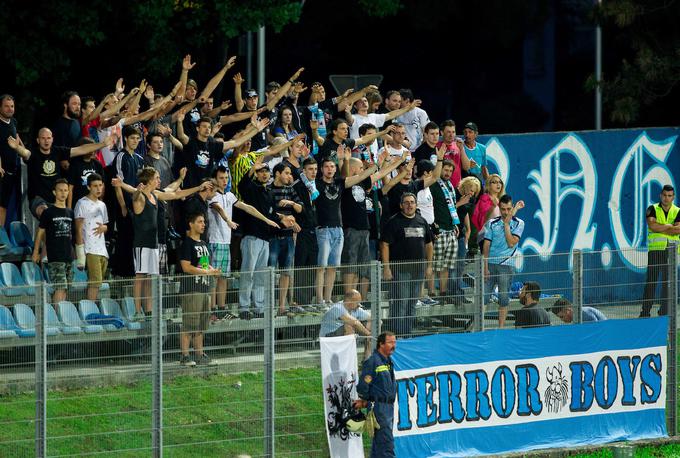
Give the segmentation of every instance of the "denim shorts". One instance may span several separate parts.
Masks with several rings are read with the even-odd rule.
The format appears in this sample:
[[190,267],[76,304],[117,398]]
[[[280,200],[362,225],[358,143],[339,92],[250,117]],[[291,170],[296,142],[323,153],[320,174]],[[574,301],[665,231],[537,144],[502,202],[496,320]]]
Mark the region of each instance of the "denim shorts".
[[335,267],[340,265],[344,239],[342,227],[320,227],[316,230],[318,249],[318,254],[317,263],[318,267],[326,267],[328,266]]
[[295,248],[293,236],[286,236],[284,237],[274,237],[269,242],[269,267],[277,267],[282,271],[279,273],[290,275],[294,262]]

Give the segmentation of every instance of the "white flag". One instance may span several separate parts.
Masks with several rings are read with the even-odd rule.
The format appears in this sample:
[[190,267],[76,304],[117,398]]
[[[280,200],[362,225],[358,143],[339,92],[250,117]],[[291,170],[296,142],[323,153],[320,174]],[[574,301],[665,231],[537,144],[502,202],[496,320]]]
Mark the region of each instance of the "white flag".
[[338,337],[320,337],[321,363],[326,427],[330,453],[331,458],[364,458],[364,453],[361,435],[350,432],[345,428],[342,415],[344,409],[351,409],[352,401],[357,399],[356,386],[359,377],[358,370],[356,344],[356,335]]

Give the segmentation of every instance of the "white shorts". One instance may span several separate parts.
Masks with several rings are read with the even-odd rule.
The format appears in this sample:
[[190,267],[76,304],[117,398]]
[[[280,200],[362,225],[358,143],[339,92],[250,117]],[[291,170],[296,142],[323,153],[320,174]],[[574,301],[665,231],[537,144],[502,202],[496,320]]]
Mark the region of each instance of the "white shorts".
[[134,247],[134,258],[135,274],[159,274],[160,260],[160,255],[158,247],[154,249],[145,247]]

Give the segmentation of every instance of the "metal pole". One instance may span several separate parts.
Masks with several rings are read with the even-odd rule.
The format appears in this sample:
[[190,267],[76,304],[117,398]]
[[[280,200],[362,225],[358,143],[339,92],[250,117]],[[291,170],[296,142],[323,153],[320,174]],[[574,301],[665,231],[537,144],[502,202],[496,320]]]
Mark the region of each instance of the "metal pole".
[[[373,342],[377,342],[377,338],[381,331],[381,298],[382,294],[381,275],[381,261],[373,261],[371,267],[371,287],[370,289],[373,293],[371,304],[371,337]],[[364,355],[367,357],[370,355]]]
[[275,366],[274,362],[275,338],[274,320],[275,300],[275,268],[269,268],[269,273],[267,283],[266,297],[264,315],[265,326],[264,333],[264,407],[265,405],[264,420],[265,456],[272,458],[275,456],[275,404]]
[[253,32],[249,31],[246,34],[246,83],[246,87],[252,87],[254,82],[252,78],[253,72]]
[[35,309],[36,317],[35,369],[36,422],[35,433],[35,457],[45,457],[47,446],[46,404],[47,398],[47,349],[46,328],[45,324],[46,320],[46,299],[48,295],[46,282],[42,282],[37,286],[36,293],[36,305]]
[[158,275],[153,275],[151,279],[152,283],[151,293],[152,297],[152,375],[153,382],[152,395],[153,395],[152,406],[153,415],[152,422],[152,442],[153,456],[156,458],[162,458],[163,454],[163,395],[162,391],[163,381],[163,365],[162,312],[162,283]]
[[485,310],[484,297],[484,261],[481,253],[476,253],[474,260],[475,279],[474,288],[474,300],[473,329],[476,332],[483,331],[485,326],[484,323]]
[[[602,130],[602,90],[601,86],[602,78],[602,36],[601,27],[598,23],[596,27],[596,47],[595,70],[595,77],[597,85],[595,95],[595,130]],[[601,6],[601,0],[598,0],[598,7]]]
[[583,291],[583,255],[581,250],[575,249],[577,250],[573,250],[573,270],[572,274],[573,282],[572,322],[579,325],[582,321]]
[[258,93],[260,96],[260,103],[266,103],[264,91],[265,87],[265,27],[261,26],[258,30],[258,66],[257,70],[258,74],[257,76],[258,84]]
[[677,321],[678,299],[678,246],[675,242],[671,242],[667,248],[668,260],[667,268],[668,270],[668,295],[669,333],[668,358],[668,375],[667,392],[669,409],[667,409],[668,414],[668,432],[670,436],[677,436],[677,409],[678,405],[677,388]]

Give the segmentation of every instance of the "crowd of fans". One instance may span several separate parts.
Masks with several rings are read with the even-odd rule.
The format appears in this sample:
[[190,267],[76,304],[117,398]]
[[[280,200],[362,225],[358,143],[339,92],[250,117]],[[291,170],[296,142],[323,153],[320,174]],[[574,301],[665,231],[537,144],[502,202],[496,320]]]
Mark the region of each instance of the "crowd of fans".
[[[187,315],[181,349],[187,359],[190,338],[202,359],[202,333],[209,317],[250,319],[263,316],[267,265],[279,268],[278,314],[330,309],[337,270],[341,265],[346,301],[354,305],[368,296],[368,261],[382,259],[384,281],[390,281],[391,317],[412,317],[415,304],[468,303],[461,288],[466,257],[480,246],[487,259],[485,272],[491,284],[499,284],[501,308],[506,308],[510,260],[524,225],[515,215],[523,206],[522,200],[513,204],[499,175],[488,173],[485,145],[477,142],[478,128],[474,122],[465,123],[459,138],[454,121],[432,122],[409,88],[382,93],[373,85],[328,97],[323,83],[304,84],[302,67],[283,83],[269,82],[262,97],[255,89],[245,89],[241,74],[233,75],[234,100],[215,105],[211,94],[235,64],[234,57],[201,89],[188,75],[195,64],[186,55],[177,84],[164,96],[145,81],[127,93],[122,78],[102,100],[68,91],[63,97],[63,113],[51,128],[43,127],[37,133],[35,147],[28,148],[17,133],[13,96],[0,95],[0,225],[4,225],[11,199],[22,199],[19,182],[20,160],[28,166],[27,196],[31,212],[39,222],[33,260],[46,263],[50,281],[55,285],[54,302],[64,299],[73,264],[88,271],[88,299],[96,300],[101,282],[108,276],[134,278],[136,319],[142,320],[151,312],[150,274],[185,273],[181,286]],[[228,281],[232,271],[239,273],[238,313],[226,309]],[[395,319],[390,328],[404,335],[412,331],[411,319]],[[331,333],[348,324],[346,318],[327,326]],[[291,273],[305,267],[306,274]]]

